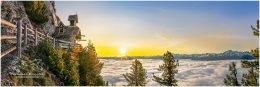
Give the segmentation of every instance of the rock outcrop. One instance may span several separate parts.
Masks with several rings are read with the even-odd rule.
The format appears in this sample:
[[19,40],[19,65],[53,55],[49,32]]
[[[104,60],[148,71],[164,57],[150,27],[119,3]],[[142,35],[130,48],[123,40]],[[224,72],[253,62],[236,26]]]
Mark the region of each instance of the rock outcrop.
[[[54,1],[46,1],[44,2],[47,7],[49,15],[48,17],[49,19],[47,22],[41,25],[36,25],[38,24],[31,22],[28,16],[30,16],[26,13],[26,9],[24,6],[24,2],[22,1],[1,1],[1,18],[6,20],[14,24],[17,24],[17,19],[19,16],[22,20],[22,26],[26,26],[31,29],[37,28],[38,31],[42,33],[51,35],[54,34],[55,31],[58,26],[62,23],[59,18],[56,14],[55,3]],[[13,56],[17,53],[15,51],[1,58],[1,85],[8,86],[12,86],[16,85],[15,81],[10,77],[10,72],[12,72],[19,71],[18,67],[17,69],[19,62],[20,62],[24,59],[20,58],[15,57],[17,56]],[[13,46],[16,46],[16,44],[9,44],[13,41],[16,41],[14,40],[1,40],[1,50],[2,52],[9,48]],[[11,29],[7,26],[2,25],[1,28],[1,35],[15,35],[16,33],[16,31]],[[57,80],[55,84],[56,85],[61,85],[58,80]],[[32,37],[28,37],[28,39],[33,39]],[[32,32],[28,32],[29,35]],[[36,61],[34,60],[32,59],[32,61]],[[33,84],[36,85],[38,84]]]

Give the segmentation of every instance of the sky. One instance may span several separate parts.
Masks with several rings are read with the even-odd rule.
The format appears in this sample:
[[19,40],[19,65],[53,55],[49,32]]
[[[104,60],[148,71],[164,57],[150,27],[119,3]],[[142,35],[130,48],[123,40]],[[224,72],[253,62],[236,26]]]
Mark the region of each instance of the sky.
[[[249,51],[257,47],[259,42],[258,37],[254,36],[250,27],[252,24],[254,27],[259,16],[259,4],[255,1],[234,1],[230,2],[226,1],[183,1],[185,2],[177,1],[120,1],[113,1],[109,2],[101,1],[56,1],[56,10],[58,15],[65,25],[69,25],[68,16],[71,15],[77,14],[79,19],[77,26],[79,26],[83,35],[86,36],[82,39],[90,40],[94,45],[99,56],[120,56],[124,55],[131,56],[142,56],[163,55],[167,50],[177,54],[186,54],[209,53],[220,53],[228,50]],[[80,42],[83,46],[87,46],[87,42]]]

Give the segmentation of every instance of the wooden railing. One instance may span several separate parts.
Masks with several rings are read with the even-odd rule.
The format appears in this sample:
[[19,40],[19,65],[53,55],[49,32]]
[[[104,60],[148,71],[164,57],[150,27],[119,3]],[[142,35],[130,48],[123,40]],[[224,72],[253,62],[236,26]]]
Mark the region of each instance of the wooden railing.
[[[22,49],[24,49],[28,46],[32,45],[38,45],[38,42],[43,40],[47,38],[50,38],[53,42],[53,43],[56,48],[59,44],[62,48],[71,48],[69,47],[73,44],[71,42],[62,40],[59,40],[52,37],[47,34],[44,34],[38,31],[37,32],[37,28],[32,28],[32,26],[30,26],[30,28],[28,28],[26,23],[24,26],[23,28],[22,26],[22,20],[23,19],[17,18],[17,25],[14,24],[7,21],[3,19],[1,19],[1,24],[5,25],[6,26],[10,27],[10,29],[12,29],[16,31],[16,36],[14,35],[1,35],[1,40],[7,39],[6,40],[16,39],[16,46],[14,46],[2,52],[1,53],[1,58],[6,55],[15,50],[17,50],[17,57],[19,57],[20,59],[22,53]],[[28,42],[29,41],[34,42],[29,45]],[[30,33],[27,32],[29,31]],[[27,38],[30,37],[32,38]]]

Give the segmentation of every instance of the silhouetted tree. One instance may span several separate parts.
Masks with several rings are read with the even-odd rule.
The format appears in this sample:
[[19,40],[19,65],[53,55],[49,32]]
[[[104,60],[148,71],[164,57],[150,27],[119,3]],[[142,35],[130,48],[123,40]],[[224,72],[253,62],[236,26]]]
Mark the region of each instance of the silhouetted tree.
[[230,74],[225,76],[227,77],[224,79],[224,81],[225,85],[228,86],[240,86],[240,85],[237,79],[237,74],[236,65],[233,61],[232,64],[229,65],[229,68]]
[[[241,63],[242,61],[242,67],[247,68],[249,68],[248,73],[244,73],[243,76],[242,81],[242,85],[247,86],[259,86],[259,48],[255,48],[257,49],[251,50],[252,55],[257,58],[255,61],[242,60]],[[252,31],[253,29],[253,34],[258,37],[259,37],[259,20],[257,20],[256,28],[251,25]]]
[[177,80],[175,78],[175,74],[178,72],[177,67],[177,63],[174,59],[173,54],[172,56],[171,52],[167,51],[164,55],[164,64],[159,66],[159,70],[162,71],[163,71],[162,78],[158,77],[154,75],[153,76],[153,80],[157,82],[161,85],[172,86],[177,86]]
[[146,71],[143,67],[141,62],[136,59],[135,59],[132,64],[131,69],[132,70],[131,73],[129,73],[123,74],[124,78],[128,81],[129,84],[127,85],[134,86],[145,86],[145,85],[147,82],[146,77],[147,79],[146,72]]

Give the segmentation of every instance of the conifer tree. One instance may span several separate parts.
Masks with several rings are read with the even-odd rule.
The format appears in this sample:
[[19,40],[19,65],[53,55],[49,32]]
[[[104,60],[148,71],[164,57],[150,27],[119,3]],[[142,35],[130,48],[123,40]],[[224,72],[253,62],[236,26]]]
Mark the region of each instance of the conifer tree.
[[66,65],[64,72],[63,71],[64,75],[64,84],[68,86],[78,86],[80,85],[79,80],[80,79],[79,75],[78,64],[79,66],[78,61],[72,60],[76,57],[79,57],[74,54],[76,54],[73,49],[69,49],[68,52],[64,53],[63,57],[64,56],[65,67]]
[[[243,60],[241,62],[243,68],[249,68],[248,73],[244,73],[243,76],[242,81],[241,81],[243,86],[259,86],[259,81],[258,83],[259,79],[259,48],[255,48],[257,49],[251,50],[251,54],[255,57],[257,58],[257,59],[253,61]],[[257,20],[256,28],[252,26],[251,27],[253,31],[254,36],[260,37],[259,36],[259,20]],[[224,79],[225,84],[226,84],[227,85],[231,85],[227,82],[232,82],[231,81],[227,81],[228,79]],[[232,71],[235,72],[237,71]],[[228,74],[227,77],[228,78]],[[234,78],[236,78],[235,76]],[[235,82],[234,80],[233,82]],[[233,63],[232,64],[233,66]],[[227,83],[227,84],[226,83],[226,81]]]
[[159,66],[159,70],[162,71],[163,71],[162,77],[161,78],[154,75],[153,76],[153,80],[157,82],[161,85],[170,86],[177,86],[177,80],[175,78],[175,73],[176,75],[178,71],[177,68],[177,62],[175,61],[173,56],[171,52],[167,51],[164,55],[164,61],[163,59],[164,64]]
[[[254,61],[243,60],[241,61],[242,63],[242,67],[247,68],[249,68],[248,73],[245,73],[243,74],[242,83],[244,86],[259,86],[259,48],[255,48],[257,49],[251,50],[251,54],[255,57],[258,58]],[[254,36],[260,37],[259,36],[259,20],[257,20],[256,28],[252,26],[251,27],[253,31]]]
[[100,74],[101,72],[102,66],[103,68],[103,63],[100,62],[97,58],[97,54],[95,48],[91,42],[89,40],[88,46],[83,49],[82,52],[79,53],[79,69],[80,81],[80,85],[85,86],[102,86],[106,84],[104,82],[103,79]]
[[129,84],[127,85],[132,86],[145,86],[145,85],[147,82],[146,78],[147,78],[146,74],[146,70],[143,68],[142,64],[139,60],[135,59],[132,64],[131,69],[132,70],[131,73],[129,73],[123,74],[124,78],[128,81]]
[[230,74],[225,76],[227,77],[224,79],[224,81],[225,85],[228,86],[240,86],[240,85],[237,79],[237,74],[236,65],[233,61],[232,64],[229,65],[229,68]]
[[27,14],[28,14],[29,19],[37,24],[43,24],[47,22],[48,22],[49,19],[48,16],[49,15],[47,6],[46,6],[44,1],[24,1],[24,3],[23,3]]

